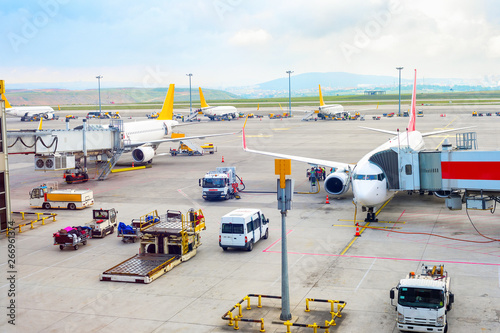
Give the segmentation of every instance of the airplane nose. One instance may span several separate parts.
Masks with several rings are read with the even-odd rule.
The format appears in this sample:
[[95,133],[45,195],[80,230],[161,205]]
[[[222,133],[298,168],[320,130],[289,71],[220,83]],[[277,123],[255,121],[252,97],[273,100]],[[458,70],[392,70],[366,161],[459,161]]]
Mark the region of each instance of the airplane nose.
[[355,180],[353,184],[354,195],[357,203],[363,206],[374,206],[378,205],[382,203],[386,200],[386,191],[385,182],[365,180]]

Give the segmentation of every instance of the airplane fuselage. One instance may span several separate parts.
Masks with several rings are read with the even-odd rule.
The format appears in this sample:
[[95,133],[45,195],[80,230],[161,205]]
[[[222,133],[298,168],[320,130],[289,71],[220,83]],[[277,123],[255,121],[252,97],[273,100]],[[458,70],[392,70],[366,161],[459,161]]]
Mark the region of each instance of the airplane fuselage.
[[202,113],[212,119],[216,117],[230,117],[235,118],[239,115],[236,108],[232,106],[208,106],[210,107],[201,108]]
[[331,105],[328,105],[320,106],[318,111],[326,116],[335,116],[336,114],[344,112],[344,108],[342,105],[335,104]]
[[29,107],[18,107],[6,108],[6,114],[11,115],[19,117],[28,116],[32,116],[41,114],[54,113],[54,111],[52,107],[44,106],[33,106]]
[[170,135],[172,131],[172,127],[178,125],[178,121],[168,120],[144,120],[146,121],[128,122],[123,124],[124,140],[125,140],[132,144],[139,142],[143,142],[160,140],[166,137],[164,136]]
[[379,206],[392,197],[396,193],[393,191],[389,191],[387,181],[383,172],[378,166],[368,160],[376,153],[395,147],[409,147],[414,150],[418,151],[424,148],[424,142],[421,133],[417,131],[411,132],[404,132],[385,143],[366,154],[356,165],[351,175],[354,200],[357,204],[366,207],[372,207]]

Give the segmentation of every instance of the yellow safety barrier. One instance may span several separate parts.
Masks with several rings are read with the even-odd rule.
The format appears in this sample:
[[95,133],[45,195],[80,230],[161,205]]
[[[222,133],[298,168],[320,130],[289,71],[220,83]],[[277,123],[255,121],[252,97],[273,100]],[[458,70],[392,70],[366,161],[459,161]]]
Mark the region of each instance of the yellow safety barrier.
[[[261,299],[262,297],[267,298],[272,298],[281,299],[281,297],[277,296],[262,295],[254,294],[249,294],[242,299],[237,303],[228,311],[221,317],[224,320],[228,320],[228,326],[233,326],[234,330],[239,330],[239,321],[243,322],[247,322],[260,323],[260,332],[265,332],[264,318],[255,319],[243,318],[242,309],[242,304],[247,300],[247,305],[246,310],[251,310],[250,297],[258,297],[258,308],[262,308]],[[238,308],[238,315],[233,315],[232,311]]]
[[[17,225],[18,231],[20,233],[22,233],[22,227],[26,227],[29,223],[30,229],[34,229],[34,223],[41,222],[42,225],[45,225],[45,220],[51,218],[52,218],[55,223],[57,214],[55,213],[50,213],[30,212],[12,212],[12,214],[21,214],[21,219],[25,221],[25,215],[36,215],[38,219],[34,220],[31,220],[30,222],[22,224]],[[43,215],[47,215],[48,216],[40,217]],[[12,229],[14,228],[10,228],[8,229]],[[8,231],[7,229],[7,233],[8,235]]]

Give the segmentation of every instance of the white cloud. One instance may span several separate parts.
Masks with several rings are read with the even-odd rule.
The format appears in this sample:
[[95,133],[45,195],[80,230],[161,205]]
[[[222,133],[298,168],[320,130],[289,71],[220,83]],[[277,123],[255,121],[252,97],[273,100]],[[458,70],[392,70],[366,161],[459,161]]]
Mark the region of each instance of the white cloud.
[[245,46],[250,46],[255,45],[264,44],[270,41],[272,37],[268,32],[263,29],[252,30],[244,29],[246,30],[241,30],[237,32],[229,39],[229,43],[234,45]]

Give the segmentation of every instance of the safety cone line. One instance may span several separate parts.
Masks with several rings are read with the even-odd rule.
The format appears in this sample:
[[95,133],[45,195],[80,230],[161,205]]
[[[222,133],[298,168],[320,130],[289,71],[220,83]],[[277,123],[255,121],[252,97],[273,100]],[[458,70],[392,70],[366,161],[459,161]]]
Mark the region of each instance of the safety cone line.
[[330,204],[329,199],[327,194],[326,196],[326,200],[325,204]]
[[356,228],[355,237],[357,237],[361,236],[359,228],[359,224],[357,222],[356,224]]
[[222,156],[222,160],[221,163],[224,163],[224,156]]

